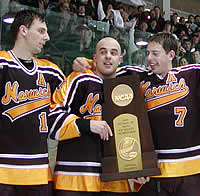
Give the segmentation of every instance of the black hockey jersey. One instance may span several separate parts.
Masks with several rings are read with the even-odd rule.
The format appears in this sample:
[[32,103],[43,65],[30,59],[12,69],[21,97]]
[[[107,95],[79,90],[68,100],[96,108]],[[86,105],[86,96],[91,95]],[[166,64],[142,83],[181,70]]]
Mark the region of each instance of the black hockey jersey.
[[200,173],[200,133],[199,128],[200,106],[200,67],[199,63],[194,65],[190,65],[174,68],[163,78],[155,74],[150,71],[146,71],[139,67],[125,66],[118,71],[118,75],[125,74],[129,72],[137,72],[140,76],[141,84],[141,92],[145,100],[151,127],[153,140],[158,157],[158,165],[161,170],[161,177],[173,177],[186,176]]
[[81,128],[78,124],[76,119],[86,119],[101,120],[103,99],[102,94],[102,79],[95,75],[90,70],[86,73],[72,72],[67,78],[67,80],[60,90],[55,92],[53,97],[55,102],[51,105],[51,111],[50,118],[57,120],[52,120],[51,131],[51,138],[61,140],[68,139],[70,136],[72,139],[59,142],[58,146],[57,157],[54,180],[55,188],[61,190],[82,191],[97,192],[101,191],[120,192],[130,192],[130,187],[128,181],[124,180],[108,182],[100,182],[101,164],[101,141],[99,135],[91,133],[83,134],[79,137]]
[[58,89],[65,80],[65,77],[60,69],[54,64],[46,60],[42,59],[33,58],[34,67],[31,70],[27,69],[19,60],[12,51],[0,51],[0,76],[1,80],[0,85],[1,90],[0,95],[1,102],[0,107],[1,112],[0,119],[0,183],[16,185],[27,185],[48,184],[48,180],[51,179],[49,166],[48,163],[47,138],[48,132],[47,117],[49,110],[49,106],[51,99],[51,95],[56,88]]

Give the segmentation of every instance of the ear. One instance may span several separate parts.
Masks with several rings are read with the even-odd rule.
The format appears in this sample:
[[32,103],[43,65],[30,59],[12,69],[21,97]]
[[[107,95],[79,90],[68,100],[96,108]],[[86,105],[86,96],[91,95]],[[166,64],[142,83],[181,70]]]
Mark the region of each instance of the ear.
[[120,60],[119,65],[123,62],[123,56],[120,56]]
[[21,25],[19,28],[19,33],[24,36],[26,35],[28,30],[26,26],[25,25]]
[[174,50],[170,50],[168,54],[171,61],[173,60],[176,55]]
[[93,60],[96,64],[96,54],[93,54]]

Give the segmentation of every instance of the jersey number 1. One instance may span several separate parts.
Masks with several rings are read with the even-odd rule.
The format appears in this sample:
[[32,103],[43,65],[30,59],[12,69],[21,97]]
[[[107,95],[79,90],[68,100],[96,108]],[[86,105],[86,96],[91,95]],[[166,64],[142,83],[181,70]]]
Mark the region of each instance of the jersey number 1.
[[48,132],[47,120],[46,113],[47,112],[41,112],[41,114],[39,114],[40,126],[39,128],[40,132],[44,132],[42,133],[47,132]]

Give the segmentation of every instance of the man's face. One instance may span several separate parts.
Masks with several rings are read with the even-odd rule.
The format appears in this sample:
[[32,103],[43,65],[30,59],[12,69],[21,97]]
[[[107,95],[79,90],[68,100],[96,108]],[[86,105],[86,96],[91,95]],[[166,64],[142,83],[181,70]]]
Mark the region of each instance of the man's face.
[[100,41],[97,45],[96,49],[96,53],[93,57],[93,59],[96,64],[96,74],[99,76],[103,79],[107,78],[111,78],[115,77],[116,70],[118,66],[121,62],[122,60],[122,56],[120,56],[121,52],[120,46],[119,45],[117,41],[111,38],[104,38],[104,39]]
[[188,63],[187,59],[186,58],[182,58],[179,63],[180,65],[181,66],[189,64]]
[[189,41],[185,41],[183,45],[183,46],[186,51],[190,51],[191,49],[191,42]]
[[190,23],[194,23],[194,17],[192,16],[191,15],[188,19],[188,20]]
[[48,34],[47,31],[47,27],[45,22],[42,22],[38,19],[34,19],[33,22],[29,28],[27,28],[25,27],[26,32],[25,37],[27,48],[32,55],[37,54],[41,52],[41,50],[47,41],[50,39]]
[[162,77],[166,77],[165,76],[172,67],[172,61],[174,57],[175,54],[174,51],[170,51],[167,55],[164,49],[161,44],[160,44],[156,42],[150,42],[147,47],[147,60],[148,64],[151,68],[153,72],[153,73],[161,75]]
[[160,9],[158,8],[153,9],[155,10],[155,14],[156,16],[160,16]]
[[151,27],[154,29],[156,27],[157,23],[154,19],[151,23]]
[[195,23],[198,23],[196,24],[200,23],[200,16],[199,16],[195,18]]
[[199,63],[200,61],[200,55],[199,51],[195,51],[195,53],[194,51],[192,55],[194,62],[195,63]]
[[175,22],[177,22],[177,15],[175,13],[172,17],[172,20]]

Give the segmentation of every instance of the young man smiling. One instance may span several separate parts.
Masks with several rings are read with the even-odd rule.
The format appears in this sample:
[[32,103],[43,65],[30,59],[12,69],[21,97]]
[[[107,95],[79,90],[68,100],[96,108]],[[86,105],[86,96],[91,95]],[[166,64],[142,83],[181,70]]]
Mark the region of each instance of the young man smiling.
[[[161,176],[152,177],[150,183],[145,184],[137,194],[140,196],[153,196],[157,195],[168,196],[183,196],[190,195],[195,196],[199,194],[200,190],[199,183],[200,185],[200,134],[199,130],[200,102],[200,64],[182,66],[177,68],[172,68],[172,61],[175,56],[178,46],[177,42],[173,36],[165,33],[161,33],[153,36],[150,39],[147,48],[147,58],[148,64],[151,68],[150,72],[139,67],[129,66],[124,66],[117,72],[117,76],[134,72],[139,74],[141,82],[141,92],[145,100],[151,127],[153,139],[156,151],[158,155],[158,165],[161,170]],[[80,71],[83,67],[89,67],[88,63],[84,60],[79,58],[74,61],[74,67]]]

